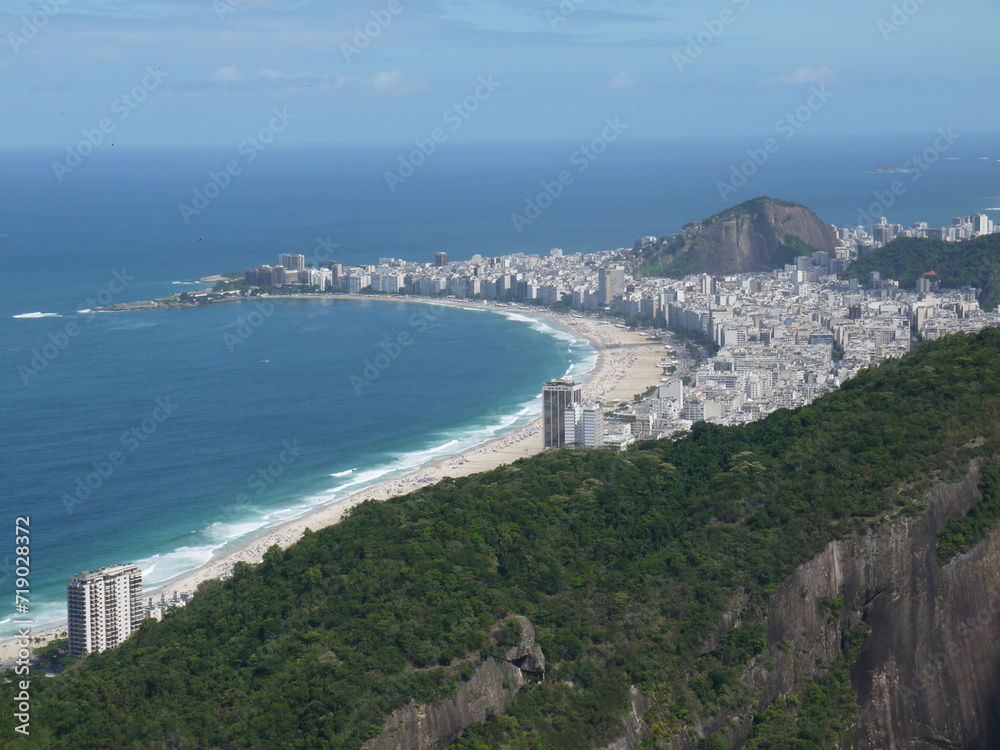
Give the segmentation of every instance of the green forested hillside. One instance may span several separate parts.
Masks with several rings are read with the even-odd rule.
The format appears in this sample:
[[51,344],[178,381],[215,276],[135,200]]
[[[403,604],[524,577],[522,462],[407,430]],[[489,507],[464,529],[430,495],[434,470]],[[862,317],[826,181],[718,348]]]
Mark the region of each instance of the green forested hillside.
[[[496,650],[488,633],[498,620],[511,612],[530,618],[548,662],[546,680],[523,687],[508,715],[474,727],[456,748],[597,748],[617,735],[631,683],[655,701],[646,717],[657,741],[696,716],[723,708],[738,714],[747,703],[737,678],[764,645],[759,625],[733,629],[710,654],[704,648],[737,587],[750,587],[761,603],[781,580],[830,541],[887,512],[912,513],[919,491],[976,455],[993,455],[1000,443],[1000,331],[990,328],[977,336],[953,336],[921,345],[913,355],[865,372],[816,404],[737,429],[698,424],[684,440],[645,442],[627,453],[555,451],[472,477],[448,481],[387,502],[361,504],[344,523],[311,534],[285,552],[273,548],[259,567],[240,566],[230,582],[205,584],[191,604],[160,623],[151,623],[117,651],[95,655],[56,678],[34,680],[32,737],[19,748],[234,748],[357,748],[395,707],[448,695],[477,662]],[[763,720],[757,737],[808,738],[809,747],[829,747],[851,707],[849,688],[837,671],[815,689],[821,699],[778,707]],[[13,737],[9,685],[2,688],[0,737]]]
[[852,264],[844,276],[866,280],[869,272],[878,271],[885,278],[895,279],[904,287],[912,288],[921,275],[933,271],[942,288],[954,289],[973,285],[983,290],[979,301],[984,310],[993,310],[1000,301],[1000,233],[955,243],[917,238],[898,238]]

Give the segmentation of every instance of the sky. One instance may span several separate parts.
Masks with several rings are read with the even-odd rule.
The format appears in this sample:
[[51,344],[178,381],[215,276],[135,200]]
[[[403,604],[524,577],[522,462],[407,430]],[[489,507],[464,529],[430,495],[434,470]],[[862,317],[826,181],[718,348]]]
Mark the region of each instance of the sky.
[[292,144],[410,143],[442,131],[455,140],[514,141],[597,137],[611,120],[627,124],[630,138],[766,135],[808,116],[810,132],[819,134],[920,133],[950,126],[961,132],[997,131],[1000,5],[994,0],[837,0],[678,0],[602,2],[598,0],[501,0],[485,3],[466,0],[335,0],[4,0],[0,8],[0,147],[53,147],[75,142],[88,132],[96,139],[102,127],[122,146],[231,146],[255,135]]

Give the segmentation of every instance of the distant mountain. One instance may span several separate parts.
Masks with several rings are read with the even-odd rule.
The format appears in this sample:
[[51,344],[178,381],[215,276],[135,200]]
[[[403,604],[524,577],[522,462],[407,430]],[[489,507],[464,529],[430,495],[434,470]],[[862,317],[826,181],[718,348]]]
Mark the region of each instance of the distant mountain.
[[980,305],[983,309],[992,310],[1000,303],[1000,234],[993,234],[956,243],[916,238],[898,238],[853,263],[846,273],[847,277],[866,279],[870,272],[877,271],[885,278],[895,279],[904,287],[913,287],[918,277],[930,272],[943,288],[977,287],[981,289]]
[[641,275],[679,278],[692,273],[723,274],[774,270],[794,261],[795,257],[821,251],[832,251],[839,245],[833,230],[809,209],[799,204],[765,197],[758,197],[704,220],[684,226],[680,233],[641,248],[646,256],[638,270]]

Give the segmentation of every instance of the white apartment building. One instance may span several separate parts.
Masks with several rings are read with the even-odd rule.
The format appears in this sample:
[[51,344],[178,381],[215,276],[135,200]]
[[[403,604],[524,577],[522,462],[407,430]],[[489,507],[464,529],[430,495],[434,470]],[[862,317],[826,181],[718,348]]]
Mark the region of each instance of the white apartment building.
[[137,630],[143,618],[142,605],[142,574],[134,564],[105,567],[97,571],[79,573],[71,578],[67,585],[69,647],[71,655],[78,656],[117,647]]
[[590,448],[603,447],[605,430],[603,409],[599,403],[591,404],[583,404],[575,403],[567,406],[564,417],[565,437],[565,446],[572,446]]

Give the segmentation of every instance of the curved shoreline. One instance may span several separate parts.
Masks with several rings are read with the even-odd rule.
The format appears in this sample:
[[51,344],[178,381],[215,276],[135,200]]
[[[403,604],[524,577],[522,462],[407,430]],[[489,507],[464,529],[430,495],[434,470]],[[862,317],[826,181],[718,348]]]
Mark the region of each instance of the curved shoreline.
[[[237,562],[258,563],[267,549],[276,544],[285,549],[303,536],[305,528],[316,530],[339,522],[352,507],[368,499],[381,500],[408,493],[447,477],[458,477],[490,470],[542,451],[541,418],[536,417],[528,423],[448,456],[431,460],[402,475],[354,492],[252,536],[223,546],[202,565],[143,592],[144,599],[193,591],[204,581],[226,576]],[[500,305],[469,300],[448,300],[411,297],[346,294],[329,297],[314,295],[286,295],[292,299],[337,299],[390,301],[478,309],[500,314],[517,314],[541,319],[589,343],[597,353],[596,363],[583,377],[577,376],[583,382],[584,400],[625,401],[659,383],[663,371],[655,363],[663,359],[663,346],[598,318],[581,318],[525,306]],[[64,620],[30,635],[39,645],[65,633],[66,624]],[[11,658],[14,640],[0,641],[0,666]],[[284,299],[284,295],[264,299]]]

